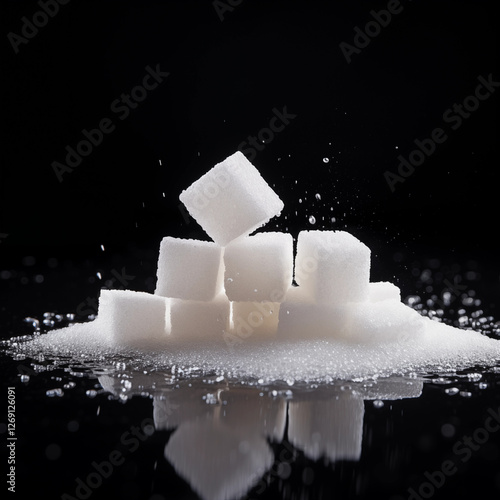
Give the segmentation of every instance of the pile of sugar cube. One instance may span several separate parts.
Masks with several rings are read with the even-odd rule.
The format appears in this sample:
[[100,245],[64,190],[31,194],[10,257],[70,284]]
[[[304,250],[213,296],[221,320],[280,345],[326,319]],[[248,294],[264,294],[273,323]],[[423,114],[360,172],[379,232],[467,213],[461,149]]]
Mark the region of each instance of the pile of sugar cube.
[[303,231],[298,234],[295,253],[292,235],[280,232],[261,232],[251,235],[274,217],[280,215],[284,205],[278,196],[241,152],[236,152],[216,165],[180,194],[180,199],[190,214],[213,241],[164,237],[160,245],[155,294],[125,290],[101,290],[97,320],[109,330],[116,344],[133,345],[151,342],[223,342],[231,348],[249,339],[284,339],[303,340],[320,338],[359,343],[397,341],[417,334],[422,327],[422,316],[401,302],[399,287],[387,282],[370,283],[370,249],[350,233],[343,231]]

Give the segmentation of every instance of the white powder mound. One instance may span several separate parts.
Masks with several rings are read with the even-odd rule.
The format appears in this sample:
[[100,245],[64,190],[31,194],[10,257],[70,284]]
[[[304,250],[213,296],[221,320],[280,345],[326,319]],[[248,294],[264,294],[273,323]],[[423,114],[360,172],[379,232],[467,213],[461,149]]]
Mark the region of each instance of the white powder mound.
[[285,381],[291,384],[296,382],[327,381],[338,379],[350,380],[361,377],[366,378],[427,371],[437,372],[480,365],[493,365],[500,361],[500,342],[474,331],[458,329],[424,317],[424,330],[416,337],[404,336],[393,342],[365,344],[330,340],[261,340],[251,337],[231,349],[224,343],[171,340],[161,345],[153,342],[134,350],[114,344],[110,334],[98,321],[75,325],[47,333],[21,346],[27,355],[31,353],[90,359],[111,360],[119,354],[132,356],[136,364],[159,369],[166,369],[174,365],[197,369],[208,373],[221,373],[229,378],[248,379],[263,379],[267,382]]

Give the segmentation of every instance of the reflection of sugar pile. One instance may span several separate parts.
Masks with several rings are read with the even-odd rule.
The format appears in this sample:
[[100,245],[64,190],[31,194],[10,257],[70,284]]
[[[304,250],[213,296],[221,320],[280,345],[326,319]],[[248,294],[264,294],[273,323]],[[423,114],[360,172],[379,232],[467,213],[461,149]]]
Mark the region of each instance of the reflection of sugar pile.
[[319,400],[316,396],[297,401],[290,401],[289,406],[289,426],[288,431],[290,442],[297,448],[303,450],[306,457],[315,460],[325,456],[332,461],[339,460],[359,460],[361,455],[364,407],[363,400],[352,395],[343,393],[331,399]]
[[[53,332],[36,342],[38,347],[68,352],[80,350],[118,352],[127,348],[156,350],[157,355],[150,363],[159,366],[182,362],[241,376],[259,376],[284,379],[363,376],[413,370],[430,365],[489,363],[500,357],[500,344],[475,332],[466,332],[426,319],[401,301],[399,289],[389,282],[370,283],[370,249],[351,234],[341,231],[303,231],[299,233],[295,260],[291,234],[272,232],[248,235],[282,211],[283,203],[244,156],[238,152],[219,163],[182,193],[180,199],[214,242],[164,237],[160,246],[155,294],[122,290],[102,290],[97,320],[85,325],[77,325]],[[292,285],[293,275],[298,286]]]
[[[219,384],[184,386],[174,389],[148,389],[147,378],[140,375],[131,377],[131,393],[147,390],[154,394],[154,422],[157,430],[174,430],[165,448],[165,457],[203,499],[229,499],[242,497],[282,456],[275,457],[269,443],[283,443],[288,449],[286,460],[293,461],[293,449],[303,452],[307,458],[314,460],[324,457],[332,462],[342,460],[360,460],[362,451],[364,407],[363,399],[398,399],[420,397],[423,381],[398,378],[377,381],[367,385],[353,383],[349,386],[325,386],[312,390],[278,392],[247,387],[231,387],[223,382]],[[102,386],[119,396],[123,384],[118,379],[99,377]],[[149,385],[157,387],[161,384],[161,377],[150,377]]]
[[[172,400],[155,401],[155,425],[159,428],[169,428],[174,419],[179,421],[179,426],[170,439],[165,449],[165,455],[180,475],[205,499],[223,499],[240,498],[273,464],[273,456],[265,438],[278,443],[286,439],[294,448],[303,452],[307,458],[314,460],[324,457],[331,461],[360,459],[362,448],[364,406],[362,395],[349,390],[340,392],[319,390],[306,393],[295,392],[292,400],[258,395],[257,389],[232,396],[230,389],[226,397],[221,397],[218,405],[202,417],[185,410],[181,401],[175,416],[169,415],[162,421],[163,412],[167,412]],[[422,381],[403,381],[399,384],[402,389],[401,398],[419,396],[422,389]],[[377,399],[385,399],[383,381],[377,395]],[[288,416],[287,436],[284,435],[286,412]],[[390,390],[392,399],[397,397],[394,385]],[[198,398],[198,405],[212,406]],[[372,388],[372,396],[378,390]],[[292,461],[293,453],[288,453]]]
[[[260,398],[257,391],[230,391],[207,395],[205,387],[205,400],[201,390],[196,394],[186,394],[186,401],[179,390],[164,399],[155,399],[154,404],[154,413],[155,423],[158,429],[177,429],[171,437],[165,449],[165,455],[179,473],[205,498],[238,498],[270,468],[273,462],[273,453],[266,439],[279,442],[283,439],[286,417],[286,402],[282,399]],[[172,403],[175,409],[171,411]]]

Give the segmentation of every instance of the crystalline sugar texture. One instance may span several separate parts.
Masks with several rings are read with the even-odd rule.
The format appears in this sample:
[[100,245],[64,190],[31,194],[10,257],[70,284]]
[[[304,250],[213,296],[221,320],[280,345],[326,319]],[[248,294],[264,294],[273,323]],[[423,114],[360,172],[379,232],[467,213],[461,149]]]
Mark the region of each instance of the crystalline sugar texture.
[[277,332],[280,303],[266,302],[232,302],[232,309],[233,331],[239,338],[248,338],[255,334],[259,338],[264,335],[272,336]]
[[361,343],[369,343],[404,342],[422,333],[425,328],[424,318],[417,312],[399,301],[389,300],[354,302],[335,304],[313,303],[307,292],[300,287],[294,287],[288,292],[285,301],[280,306],[278,330],[278,337],[282,339],[315,339],[319,338]]
[[230,308],[230,304],[225,294],[221,294],[211,301],[199,301],[176,299],[171,299],[170,304],[170,322],[171,328],[170,337],[174,340],[208,340],[212,341],[217,340],[223,341],[223,335],[229,328]]
[[295,266],[295,280],[315,301],[322,303],[330,303],[357,302],[367,299],[370,268],[370,249],[351,234],[343,231],[301,231],[298,236]]
[[342,306],[335,306],[328,304],[314,304],[299,302],[294,303],[284,302],[280,307],[278,330],[277,336],[281,339],[286,339],[303,340],[323,338],[324,339],[333,339],[345,336],[344,331],[347,320],[345,308]]
[[293,273],[293,240],[291,235],[277,232],[269,232],[238,239],[226,247],[224,253],[224,264],[225,270],[224,285],[227,296],[230,300],[239,302],[254,301],[283,302],[286,291],[291,286]]
[[188,239],[182,239],[170,237],[166,237],[161,241],[158,261],[156,295],[187,300],[210,301],[223,290],[222,248],[212,242]]
[[149,293],[126,290],[106,290],[102,289],[100,294],[97,321],[102,329],[110,333],[115,343],[129,345],[146,343],[150,340],[155,341],[166,341],[166,326],[167,300],[163,298]]
[[292,287],[286,295],[286,300],[280,305],[278,329],[277,334],[278,338],[298,340],[303,339],[316,339],[320,338],[333,339],[342,336],[348,320],[347,312],[342,305],[315,303],[311,301],[310,295],[300,287]]
[[368,284],[368,300],[375,302],[386,300],[392,300],[401,301],[401,295],[399,287],[389,282],[374,282]]
[[423,334],[426,325],[425,320],[418,312],[403,303],[389,300],[375,302],[367,302],[360,304],[349,304],[346,308],[349,320],[347,326],[341,333],[344,338],[353,342],[362,343],[405,342],[415,337]]
[[225,246],[233,240],[241,236],[247,235],[263,225],[273,217],[280,214],[284,206],[282,201],[261,176],[257,170],[246,158],[241,152],[236,152],[215,166],[180,194],[180,200],[186,206],[187,210],[213,240],[221,246]]

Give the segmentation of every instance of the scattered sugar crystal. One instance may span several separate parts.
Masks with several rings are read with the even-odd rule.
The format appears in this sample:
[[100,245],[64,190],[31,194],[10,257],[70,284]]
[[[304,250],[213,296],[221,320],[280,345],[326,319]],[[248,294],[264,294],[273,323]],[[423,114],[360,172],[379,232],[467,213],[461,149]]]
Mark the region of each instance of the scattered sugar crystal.
[[64,396],[64,393],[62,389],[58,388],[54,389],[51,389],[46,391],[46,395],[49,397],[60,397]]
[[280,303],[266,302],[232,302],[232,321],[233,325],[232,330],[239,338],[247,338],[255,335],[260,337],[261,335],[272,336],[277,332]]
[[386,300],[393,300],[400,301],[401,299],[400,289],[392,283],[388,282],[373,282],[368,284],[368,300],[375,302]]
[[191,300],[207,301],[211,300],[221,292],[223,288],[222,248],[212,242],[189,239],[166,237],[161,241],[158,261],[156,295],[167,297]]
[[215,166],[180,194],[180,201],[186,206],[187,210],[213,240],[221,246],[225,246],[233,240],[241,236],[248,235],[274,217],[280,214],[284,206],[282,201],[261,176],[257,169],[250,163],[242,153],[238,151]]
[[200,301],[177,299],[171,299],[170,304],[170,333],[169,340],[178,342],[198,340],[222,341],[224,333],[229,330],[230,308],[230,302],[224,294],[221,294],[211,301]]
[[109,290],[103,289],[100,294],[99,301],[98,317],[95,324],[108,333],[116,344],[132,345],[154,341],[166,341],[166,329],[167,301],[163,298],[149,293],[126,290]]
[[363,301],[368,295],[368,288],[370,269],[370,251],[368,247],[352,235],[344,231],[316,231],[300,231],[298,238],[295,265],[295,279],[298,285],[304,288],[317,302],[337,304],[354,301]]
[[224,264],[225,270],[224,285],[227,296],[232,301],[244,302],[249,301],[259,301],[280,302],[284,300],[285,293],[291,285],[293,274],[293,240],[290,234],[275,232],[267,232],[239,239],[228,245],[224,251]]
[[364,400],[371,400],[375,401],[388,400],[395,400],[409,398],[417,398],[421,396],[423,389],[423,379],[411,380],[405,377],[390,377],[392,378],[380,379],[374,381],[373,385],[367,386],[365,385],[362,390],[356,389],[355,392],[360,394]]

